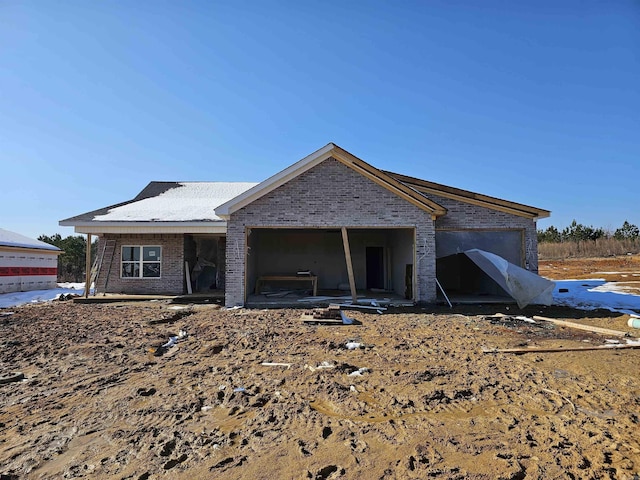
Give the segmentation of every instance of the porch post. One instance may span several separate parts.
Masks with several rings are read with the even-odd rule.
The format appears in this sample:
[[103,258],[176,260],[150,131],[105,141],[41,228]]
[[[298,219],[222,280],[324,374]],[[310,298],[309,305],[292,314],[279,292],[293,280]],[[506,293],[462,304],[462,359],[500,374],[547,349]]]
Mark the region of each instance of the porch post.
[[90,289],[91,269],[91,234],[87,233],[86,257],[85,268],[86,273],[85,276],[85,298],[88,298]]

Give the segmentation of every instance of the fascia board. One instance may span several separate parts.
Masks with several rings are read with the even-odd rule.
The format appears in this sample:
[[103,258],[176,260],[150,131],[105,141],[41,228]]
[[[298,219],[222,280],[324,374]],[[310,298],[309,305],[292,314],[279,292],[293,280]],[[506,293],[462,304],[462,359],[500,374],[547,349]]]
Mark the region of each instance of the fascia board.
[[231,214],[267,194],[330,157],[336,147],[332,142],[327,145],[290,166],[227,202],[219,206],[215,210],[215,214],[221,218],[228,219]]
[[43,248],[23,247],[18,246],[0,245],[0,251],[9,252],[33,253],[40,254],[48,254],[57,256],[64,253],[64,251],[58,248],[56,250]]
[[391,172],[386,172],[392,177],[413,188],[420,192],[432,194],[439,196],[504,212],[528,218],[534,219],[548,218],[551,213],[550,211],[482,194],[423,180],[410,177],[404,175]]
[[60,221],[59,226],[88,227],[123,227],[127,226],[157,228],[181,226],[183,227],[192,226],[209,226],[227,223],[223,221],[156,221],[152,222],[138,221],[76,221],[72,222],[68,221]]
[[227,226],[227,222],[158,222],[153,224],[142,222],[129,222],[125,223],[107,222],[74,223],[73,225],[62,225],[65,226],[73,226],[76,233],[89,234],[96,234],[96,235],[109,233],[116,234],[177,234],[198,233],[219,234],[226,234]]

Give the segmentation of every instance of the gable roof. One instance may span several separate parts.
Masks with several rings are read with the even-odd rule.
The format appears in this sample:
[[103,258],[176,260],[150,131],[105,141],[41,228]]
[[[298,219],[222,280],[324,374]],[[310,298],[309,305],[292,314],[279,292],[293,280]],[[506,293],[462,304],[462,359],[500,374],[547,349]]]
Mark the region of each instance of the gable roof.
[[165,231],[169,231],[168,227],[194,225],[213,222],[225,226],[225,221],[214,213],[216,207],[257,184],[246,182],[150,182],[134,199],[63,220],[58,223],[62,226],[75,226],[77,231],[95,232],[101,229],[115,232],[119,226],[121,231],[123,226],[143,228],[161,228]]
[[50,250],[58,253],[62,253],[59,248],[55,246],[42,241],[33,239],[17,233],[6,230],[0,228],[0,247],[24,248],[42,250]]
[[427,181],[404,175],[386,171],[385,173],[399,181],[415,189],[420,192],[431,194],[503,212],[532,219],[539,219],[549,217],[551,213],[550,211],[514,202],[436,183]]
[[60,226],[74,226],[77,233],[226,233],[226,221],[231,214],[274,190],[331,157],[421,209],[429,213],[434,220],[447,213],[446,209],[427,195],[435,195],[535,220],[550,216],[549,211],[400,174],[377,169],[333,143],[332,142],[258,184],[246,182],[151,182],[132,200],[89,212],[60,221]]
[[228,219],[231,214],[269,193],[329,158],[333,158],[352,169],[418,207],[428,212],[433,218],[446,214],[446,209],[421,194],[413,188],[404,184],[391,176],[367,163],[333,143],[330,143],[278,173],[216,208],[216,214],[223,218]]

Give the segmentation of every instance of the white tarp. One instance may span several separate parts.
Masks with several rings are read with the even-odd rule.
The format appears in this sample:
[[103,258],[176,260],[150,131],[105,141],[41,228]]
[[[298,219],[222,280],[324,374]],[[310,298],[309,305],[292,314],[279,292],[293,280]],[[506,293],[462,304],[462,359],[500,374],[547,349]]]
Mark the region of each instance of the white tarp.
[[511,296],[515,299],[519,307],[523,308],[529,304],[536,304],[551,305],[553,301],[553,294],[555,283],[527,270],[510,263],[498,255],[478,249],[464,250],[465,255],[469,258]]

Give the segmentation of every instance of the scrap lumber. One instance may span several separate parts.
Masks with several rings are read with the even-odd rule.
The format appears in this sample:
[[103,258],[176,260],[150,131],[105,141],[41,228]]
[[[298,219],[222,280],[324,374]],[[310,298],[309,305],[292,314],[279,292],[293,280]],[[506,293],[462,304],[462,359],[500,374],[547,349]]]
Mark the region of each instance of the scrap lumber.
[[313,317],[319,319],[341,319],[340,311],[340,307],[336,305],[331,305],[326,308],[315,308],[313,311]]
[[320,325],[343,325],[342,319],[320,318],[316,318],[311,314],[302,314],[301,319],[305,324]]
[[311,314],[303,314],[301,317],[303,323],[329,325],[362,325],[359,321],[348,317],[341,311],[341,307],[338,305],[331,305],[326,308],[315,308]]
[[13,372],[6,375],[0,376],[0,385],[2,385],[10,383],[17,382],[25,379],[25,375],[21,372]]
[[540,316],[533,316],[534,320],[544,321],[552,323],[556,325],[565,327],[578,329],[606,335],[617,336],[622,337],[631,336],[626,332],[620,331],[587,325],[577,323],[554,319],[546,317]]
[[510,353],[514,354],[535,353],[565,352],[576,351],[610,350],[625,349],[640,349],[640,343],[634,343],[630,344],[618,344],[594,346],[582,347],[540,347],[518,348],[494,349],[482,349],[482,353]]

